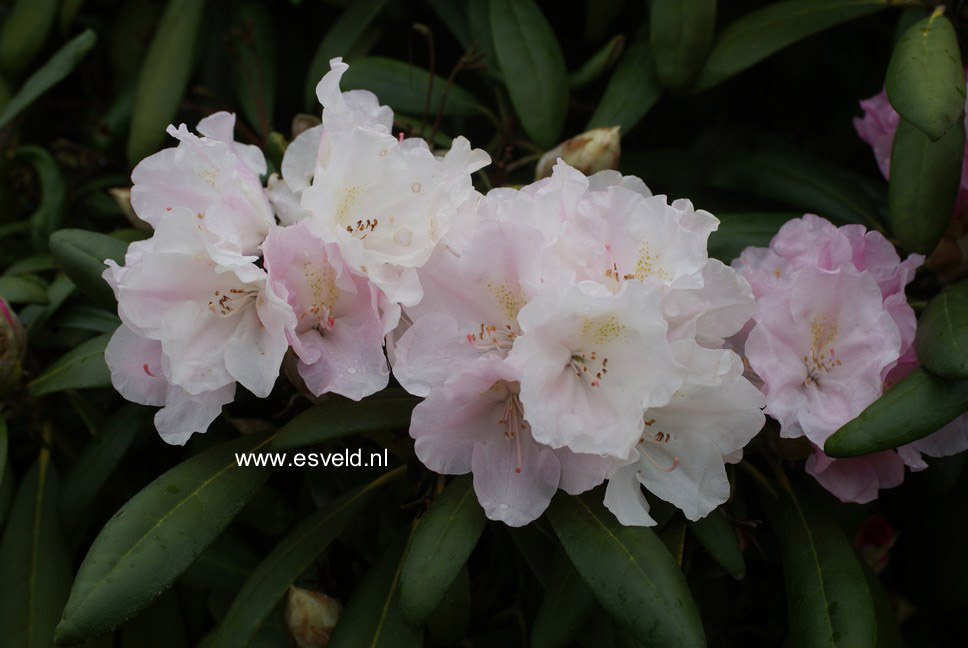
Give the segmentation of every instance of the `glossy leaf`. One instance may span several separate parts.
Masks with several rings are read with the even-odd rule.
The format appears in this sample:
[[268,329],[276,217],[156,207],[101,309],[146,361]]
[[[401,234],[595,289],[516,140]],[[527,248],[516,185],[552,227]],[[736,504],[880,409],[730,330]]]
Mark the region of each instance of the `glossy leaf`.
[[503,79],[495,50],[493,33],[490,16],[490,0],[467,0],[467,16],[469,32],[472,42],[472,49],[481,59],[485,74],[495,81],[503,83]]
[[56,322],[58,326],[102,333],[111,333],[119,327],[121,322],[117,315],[103,309],[87,305],[81,304],[73,307],[59,315]]
[[148,427],[151,421],[152,409],[129,403],[112,414],[106,425],[91,439],[73,462],[63,481],[64,486],[60,501],[60,510],[65,529],[74,529],[79,519],[93,503],[100,489],[116,469],[136,437]]
[[383,475],[364,487],[351,491],[308,517],[291,533],[283,539],[249,576],[220,624],[212,647],[232,647],[247,643],[253,636],[295,580],[340,533],[347,522],[355,516],[366,499],[379,487],[404,473],[402,467]]
[[16,0],[6,15],[0,31],[0,71],[10,78],[16,78],[26,71],[44,46],[51,31],[57,15],[58,0]]
[[41,282],[24,277],[16,276],[0,276],[0,293],[7,302],[13,304],[23,303],[36,304],[45,304],[49,301],[46,289]]
[[47,250],[49,236],[60,227],[63,216],[65,197],[65,184],[60,170],[52,155],[41,147],[35,146],[22,146],[13,151],[11,159],[14,163],[28,165],[33,168],[38,181],[40,198],[38,206],[30,217],[31,234],[35,250],[42,252]]
[[513,105],[525,132],[541,147],[550,148],[559,141],[568,106],[568,78],[563,55],[555,35],[543,14],[533,0],[490,0],[490,21],[496,56]]
[[945,7],[939,7],[931,15],[911,25],[894,47],[886,78],[886,89],[891,105],[903,119],[916,126],[932,141],[937,141],[956,123],[962,120],[966,97],[965,78],[957,36],[951,22],[943,15]]
[[914,5],[903,0],[781,0],[749,13],[726,26],[716,38],[708,58],[694,86],[697,91],[709,88],[765,59],[772,54],[798,41],[831,27],[878,11],[890,5]]
[[159,148],[166,136],[165,129],[174,119],[193,70],[195,50],[205,5],[204,0],[169,0],[160,18],[140,71],[135,93],[134,105],[127,147],[128,162],[133,165]]
[[601,605],[618,621],[628,628],[635,638],[647,646],[695,646],[704,644],[703,626],[684,577],[674,559],[652,530],[646,527],[623,527],[595,496],[570,497],[558,494],[548,509],[547,515],[569,557]]
[[[389,0],[357,0],[347,5],[346,9],[330,27],[313,55],[306,80],[305,99],[307,109],[317,112],[319,107],[316,97],[315,89],[320,80],[330,69],[329,61],[335,57],[345,57],[347,53],[359,39],[385,6]],[[387,101],[378,93],[381,103]],[[355,61],[349,61],[351,68]]]
[[531,633],[531,648],[564,648],[571,643],[596,607],[595,597],[589,589],[565,552],[559,548],[555,553],[551,566],[549,583],[536,614]]
[[379,559],[358,584],[341,615],[327,648],[419,648],[423,646],[423,631],[409,629],[400,614],[399,597],[399,583],[405,551],[412,532],[399,535],[382,553]]
[[172,583],[222,531],[271,472],[270,468],[254,466],[238,467],[236,454],[258,451],[265,448],[272,437],[264,434],[246,436],[216,446],[179,464],[157,478],[126,503],[109,521],[95,539],[79,569],[63,617],[57,629],[58,643],[80,642],[112,630],[144,608]]
[[944,233],[950,219],[960,185],[965,131],[963,122],[959,121],[938,140],[934,142],[913,124],[901,119],[896,132],[891,155],[891,173],[889,187],[889,216],[892,229],[900,244],[909,251],[927,254],[932,252]]
[[179,578],[178,582],[211,591],[235,594],[241,589],[260,562],[260,557],[233,534],[230,529],[214,540]]
[[657,76],[664,86],[678,89],[688,86],[701,70],[711,47],[715,30],[717,0],[682,0],[674,1],[654,0],[650,3],[649,30]]
[[572,90],[579,90],[593,83],[616,64],[625,48],[625,37],[620,34],[612,38],[579,68],[569,76],[569,84]]
[[777,501],[768,500],[768,509],[780,542],[787,603],[789,633],[793,644],[802,648],[815,647],[873,648],[876,644],[876,620],[872,597],[858,558],[849,542],[834,520],[827,516],[813,500],[793,491],[789,483],[783,483]]
[[708,243],[708,255],[728,264],[739,256],[744,249],[749,246],[766,247],[778,231],[788,220],[799,218],[802,214],[795,212],[749,212],[745,213],[717,213],[720,223],[718,229],[710,235]]
[[433,502],[421,519],[408,548],[400,577],[400,606],[403,617],[411,626],[418,627],[428,619],[437,607],[476,545],[487,521],[475,494],[471,475],[456,477]]
[[111,384],[110,374],[104,359],[104,352],[111,334],[103,334],[82,343],[64,355],[39,376],[28,384],[31,395],[38,396],[68,389],[75,389],[105,387]]
[[273,18],[274,14],[266,5],[256,2],[245,2],[235,10],[234,22],[230,30],[230,39],[233,85],[243,115],[247,122],[264,140],[267,136],[274,121],[274,101],[276,97],[276,29]]
[[95,303],[112,311],[116,311],[116,301],[112,290],[102,276],[107,267],[103,262],[109,258],[120,264],[123,263],[127,245],[114,237],[90,231],[75,229],[65,229],[53,233],[50,238],[50,250],[55,262],[67,275],[76,286]]
[[422,115],[427,106],[428,88],[430,92],[430,103],[429,114],[432,119],[439,109],[444,116],[472,116],[478,113],[478,102],[468,91],[455,84],[448,84],[446,79],[437,75],[430,75],[426,70],[402,61],[380,57],[367,57],[354,60],[343,77],[341,85],[343,90],[356,89],[366,89],[375,93],[383,104],[403,113]]
[[[87,29],[67,43],[53,55],[49,61],[35,71],[9,100],[0,112],[0,129],[19,114],[45,92],[68,76],[98,40],[94,30]],[[20,4],[27,5],[31,4],[31,0],[21,0]]]
[[687,524],[692,534],[719,565],[737,580],[741,580],[745,577],[746,569],[745,562],[739,540],[733,525],[722,508],[717,508],[704,518],[697,521],[691,521]]
[[919,319],[915,344],[918,359],[927,370],[939,376],[960,379],[968,379],[968,281],[962,281],[945,289],[930,301]]
[[612,74],[601,100],[587,125],[587,129],[609,126],[620,126],[622,135],[627,135],[649,111],[662,94],[662,87],[656,75],[650,45],[645,41],[637,41],[627,48]]
[[385,431],[409,426],[411,412],[419,400],[400,389],[389,389],[358,402],[336,397],[319,403],[295,417],[280,430],[271,446],[274,451],[302,447],[353,434]]
[[430,635],[437,643],[445,645],[458,645],[466,636],[471,625],[471,591],[469,571],[466,564],[458,573],[431,616],[427,620],[427,630]]
[[827,440],[824,446],[825,453],[833,457],[853,457],[898,447],[922,438],[936,431],[968,409],[968,380],[953,380],[936,376],[919,367],[891,388],[856,417],[844,425]]
[[0,547],[0,626],[3,630],[3,646],[13,648],[44,648],[51,646],[55,627],[69,591],[71,579],[71,563],[58,518],[57,500],[59,489],[56,470],[50,461],[48,452],[44,450],[37,461],[27,472],[17,491]]

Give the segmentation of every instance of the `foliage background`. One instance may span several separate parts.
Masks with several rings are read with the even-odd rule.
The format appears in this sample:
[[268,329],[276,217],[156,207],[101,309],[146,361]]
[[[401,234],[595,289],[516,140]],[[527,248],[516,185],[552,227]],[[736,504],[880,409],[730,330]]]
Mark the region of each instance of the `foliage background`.
[[[127,404],[112,390],[100,352],[118,321],[96,271],[100,259],[122,255],[125,242],[146,236],[108,190],[128,187],[132,163],[166,145],[163,128],[225,109],[239,113],[238,140],[261,145],[276,166],[298,113],[319,114],[311,90],[330,56],[343,55],[351,65],[347,84],[371,89],[406,119],[396,126],[446,146],[446,135],[464,134],[496,161],[475,180],[480,188],[530,182],[537,154],[593,125],[622,124],[622,172],[641,176],[654,192],[687,198],[723,219],[709,251],[728,262],[746,244],[764,245],[786,219],[806,212],[886,230],[889,194],[869,149],[853,132],[858,101],[881,90],[893,43],[935,3],[840,0],[736,1],[718,3],[716,34],[772,4],[792,13],[741,39],[753,59],[708,88],[662,89],[651,54],[657,39],[703,63],[709,40],[670,42],[666,31],[650,35],[650,7],[641,0],[596,0],[572,3],[490,0],[518,19],[528,47],[494,52],[489,0],[237,1],[233,0],[19,1],[0,5],[6,16],[0,42],[0,208],[0,290],[28,331],[22,373],[7,358],[1,448],[0,639],[5,646],[49,646],[81,562],[101,560],[73,585],[74,626],[60,628],[63,641],[102,634],[91,646],[288,645],[282,610],[288,583],[325,592],[349,605],[333,646],[662,646],[670,636],[689,646],[704,631],[708,645],[958,646],[968,630],[968,488],[963,455],[939,460],[869,506],[842,505],[801,477],[804,448],[780,441],[770,426],[749,448],[745,464],[732,472],[734,496],[710,521],[694,525],[653,499],[659,528],[617,530],[589,499],[556,501],[549,516],[520,531],[484,521],[464,478],[447,484],[418,465],[405,430],[414,401],[394,390],[358,407],[332,398],[313,406],[282,379],[266,402],[243,393],[204,436],[196,435],[184,448],[165,446],[153,431],[150,409]],[[304,449],[389,449],[402,473],[369,498],[346,495],[383,471],[356,469],[228,469],[229,452],[256,439]],[[871,515],[883,516],[898,534],[887,568],[875,578],[849,546]],[[939,289],[938,278],[923,272],[908,293],[919,306]],[[573,81],[547,74],[559,48]],[[676,3],[687,16],[702,15],[714,2]],[[111,235],[98,236],[47,237],[63,227]],[[857,626],[867,613],[876,614],[876,638]],[[33,87],[43,91],[13,114],[10,108]],[[426,628],[410,631],[402,619],[430,616]],[[537,79],[537,101],[513,99]],[[426,75],[408,65],[438,74],[428,103]],[[115,530],[90,548],[109,519]],[[437,101],[454,70],[446,101]],[[90,574],[108,571],[93,589]],[[948,14],[962,33],[956,6]],[[658,589],[640,591],[655,576]]]

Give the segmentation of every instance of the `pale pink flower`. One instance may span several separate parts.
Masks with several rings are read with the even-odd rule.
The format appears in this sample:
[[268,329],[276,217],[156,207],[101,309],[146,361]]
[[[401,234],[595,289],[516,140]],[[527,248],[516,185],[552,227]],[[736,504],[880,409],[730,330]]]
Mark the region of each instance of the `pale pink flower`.
[[323,243],[309,232],[304,221],[287,227],[273,227],[263,245],[265,268],[274,292],[289,303],[296,316],[286,331],[286,337],[299,359],[297,369],[308,389],[317,396],[327,392],[333,392],[358,400],[385,387],[388,381],[389,371],[383,351],[384,326],[380,314],[381,292],[363,276],[346,266],[336,245]]

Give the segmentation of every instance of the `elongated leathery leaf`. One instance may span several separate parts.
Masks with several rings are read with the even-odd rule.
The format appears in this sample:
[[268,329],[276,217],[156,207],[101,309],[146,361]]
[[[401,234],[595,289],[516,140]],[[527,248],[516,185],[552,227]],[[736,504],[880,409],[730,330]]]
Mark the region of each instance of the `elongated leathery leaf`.
[[651,529],[621,525],[602,505],[600,499],[592,496],[572,497],[559,494],[553,501],[547,513],[564,549],[600,603],[612,616],[630,630],[637,640],[648,646],[664,647],[704,645],[704,632],[699,614],[683,575],[673,557]]
[[42,374],[28,385],[31,395],[38,396],[68,389],[107,387],[111,384],[110,375],[104,357],[104,352],[112,334],[102,334],[81,344],[70,351],[54,363]]
[[968,380],[956,380],[938,377],[919,367],[891,388],[856,417],[844,425],[827,440],[824,446],[824,452],[833,457],[853,457],[898,447],[918,440],[936,431],[968,409]]
[[419,626],[429,618],[475,547],[486,522],[485,516],[474,492],[471,476],[462,476],[453,480],[430,506],[416,530],[404,560],[400,581],[400,603],[402,615],[412,626]]
[[118,263],[123,263],[127,245],[116,238],[95,232],[76,229],[64,229],[53,233],[49,240],[50,250],[55,262],[81,291],[97,304],[112,311],[116,310],[116,303],[113,292],[101,275],[106,269],[104,261],[109,258]]
[[77,643],[112,630],[145,607],[170,585],[204,550],[221,532],[270,473],[272,468],[252,465],[239,467],[236,455],[262,450],[272,437],[267,434],[245,436],[214,447],[179,464],[153,481],[124,505],[103,528],[91,546],[79,569],[56,636],[58,643]]
[[650,4],[650,14],[649,29],[657,74],[663,85],[673,88],[682,88],[692,82],[703,66],[713,40],[716,18],[716,0],[679,0],[671,2],[666,0],[653,0]]
[[937,141],[962,118],[966,98],[965,75],[961,60],[959,44],[953,25],[943,14],[945,7],[939,7],[929,16],[909,26],[895,46],[887,72],[886,91],[891,104],[900,116],[925,133],[931,141]]
[[535,617],[531,635],[531,648],[563,648],[571,643],[596,607],[595,598],[563,549],[557,549],[551,564],[550,581]]
[[645,41],[638,41],[628,47],[616,66],[600,102],[588,123],[587,129],[608,126],[620,126],[623,135],[628,133],[648,112],[662,94],[662,88],[656,75],[650,45]]

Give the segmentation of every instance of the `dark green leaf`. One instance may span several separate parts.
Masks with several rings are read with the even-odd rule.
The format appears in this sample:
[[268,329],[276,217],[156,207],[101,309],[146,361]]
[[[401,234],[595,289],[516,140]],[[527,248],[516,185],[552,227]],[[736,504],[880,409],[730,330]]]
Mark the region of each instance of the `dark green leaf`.
[[434,501],[421,519],[406,554],[400,579],[400,611],[409,624],[415,627],[422,625],[434,611],[460,570],[465,565],[485,526],[486,518],[475,494],[471,476],[465,475],[454,479]]
[[[348,5],[346,9],[330,27],[317,49],[310,64],[305,93],[306,107],[314,112],[318,110],[315,89],[320,80],[330,70],[330,60],[335,57],[345,57],[347,53],[360,38],[389,0],[356,0]],[[382,101],[387,101],[381,94],[377,93]],[[350,61],[354,66],[355,62]]]
[[486,74],[493,80],[503,83],[503,79],[495,51],[493,34],[490,16],[490,0],[467,0],[467,14],[468,24],[473,50],[481,59]]
[[75,389],[105,387],[111,384],[110,374],[104,359],[104,351],[111,336],[110,334],[104,334],[86,341],[73,349],[59,359],[37,378],[28,384],[31,395],[38,396],[67,389]]
[[78,572],[63,618],[57,628],[58,643],[76,643],[112,630],[144,608],[172,583],[222,531],[271,472],[271,468],[237,465],[237,454],[256,452],[265,448],[273,436],[255,433],[214,447],[179,464],[153,481],[124,505],[103,528],[91,546]]
[[123,263],[127,245],[116,238],[99,233],[76,229],[65,229],[53,233],[50,238],[50,251],[55,261],[77,287],[97,304],[112,311],[116,311],[116,302],[112,289],[101,276],[106,269],[105,260],[111,259],[118,263]]
[[56,325],[62,327],[104,333],[110,333],[114,331],[120,326],[121,322],[117,315],[100,308],[83,304],[79,304],[72,307],[57,318]]
[[716,20],[716,0],[681,0],[672,2],[660,0],[652,0],[650,8],[649,30],[658,78],[665,86],[677,89],[687,86],[694,80],[704,64],[713,40]]
[[6,15],[0,33],[0,72],[12,79],[18,77],[29,68],[30,64],[44,46],[55,21],[59,2],[55,0],[17,0]]
[[720,566],[739,581],[744,578],[746,570],[743,554],[735,529],[722,508],[717,508],[704,518],[688,523],[690,530],[699,542]]
[[620,525],[595,496],[573,497],[560,494],[552,502],[547,514],[566,552],[600,603],[612,616],[630,630],[637,640],[648,646],[704,646],[703,626],[682,572],[664,545],[649,528],[641,527],[628,527]]
[[271,446],[274,451],[302,447],[357,433],[379,432],[409,426],[410,415],[418,399],[399,389],[389,389],[357,402],[337,397],[319,403],[295,417],[281,429]]
[[899,122],[892,148],[889,190],[889,212],[891,227],[900,244],[909,251],[930,254],[940,240],[949,222],[960,184],[965,132],[964,123],[960,120],[940,139],[934,142],[918,128],[902,118]]
[[918,440],[936,431],[968,409],[968,380],[955,380],[938,377],[919,367],[891,388],[856,417],[843,426],[828,439],[824,446],[825,453],[832,457],[853,457],[898,447]]
[[579,90],[594,82],[613,66],[619,59],[624,50],[625,42],[625,37],[620,34],[612,38],[577,70],[570,75],[569,83],[572,90]]
[[876,646],[876,620],[872,598],[858,558],[847,539],[834,520],[824,514],[817,503],[793,491],[788,483],[784,483],[777,500],[773,501],[770,495],[763,495],[780,541],[786,594],[790,637],[794,645],[800,647],[837,647],[862,648]]
[[918,323],[915,347],[919,361],[929,371],[939,376],[960,379],[968,379],[968,281],[962,281],[952,286],[948,287],[930,301],[924,310]]
[[587,129],[608,126],[621,126],[621,135],[627,135],[648,112],[662,94],[662,87],[656,75],[652,55],[652,49],[647,41],[638,41],[628,47],[613,72],[602,98],[587,125]]
[[381,476],[365,486],[345,494],[327,506],[310,515],[290,534],[283,539],[249,576],[221,623],[213,643],[213,648],[224,647],[230,648],[248,642],[294,581],[339,534],[348,521],[356,515],[365,501],[377,488],[403,474],[404,468],[400,467]]
[[763,60],[775,52],[816,33],[834,26],[875,12],[892,5],[911,5],[915,3],[900,0],[781,0],[752,12],[731,23],[717,36],[710,54],[694,86],[697,91],[707,89]]
[[728,264],[739,256],[744,249],[749,246],[766,247],[782,226],[789,220],[801,217],[799,212],[750,212],[748,213],[721,213],[715,214],[720,220],[719,228],[710,235],[708,245],[709,256]]
[[[63,46],[52,58],[29,77],[20,89],[9,101],[0,112],[0,129],[21,112],[42,94],[65,78],[74,69],[96,42],[97,38],[93,30],[87,29]],[[30,0],[21,0],[21,4],[28,4]]]
[[210,591],[234,594],[240,590],[260,562],[259,556],[245,545],[242,541],[232,534],[231,529],[217,538],[178,579],[179,582]]
[[135,93],[134,106],[127,148],[128,162],[133,165],[158,149],[166,136],[165,129],[174,119],[193,70],[195,48],[205,6],[204,0],[169,0],[161,17],[141,68]]
[[555,553],[551,566],[549,583],[534,620],[531,635],[531,648],[564,648],[572,642],[590,615],[596,608],[595,597],[589,589],[565,552],[560,547]]
[[34,312],[30,319],[23,316],[22,320],[27,329],[29,335],[45,323],[61,306],[73,293],[75,289],[73,282],[63,273],[59,273],[47,288],[47,304]]
[[445,645],[458,645],[468,632],[471,622],[471,595],[469,571],[465,565],[460,571],[427,622],[427,629],[430,635],[437,643]]
[[478,103],[468,91],[454,84],[448,85],[447,80],[437,75],[432,76],[424,69],[397,60],[380,57],[365,57],[354,61],[343,77],[341,86],[343,90],[356,89],[366,89],[375,93],[382,102],[399,112],[422,115],[427,105],[428,90],[433,79],[433,86],[430,95],[429,113],[432,118],[440,109],[444,116],[471,116],[479,113]]
[[940,6],[929,16],[910,26],[895,46],[887,72],[886,89],[891,105],[903,119],[914,125],[933,141],[937,141],[956,123],[961,121],[966,99],[965,75],[961,60],[959,44],[953,25],[944,15],[944,7]]
[[423,631],[412,630],[406,626],[399,608],[399,582],[405,551],[413,530],[400,534],[384,551],[375,564],[359,583],[342,613],[327,648],[419,648],[423,645]]
[[120,630],[121,648],[169,648],[189,645],[184,621],[176,593],[170,590],[163,593],[136,617],[127,622]]
[[51,646],[55,627],[69,590],[71,578],[71,566],[57,514],[58,483],[56,470],[50,462],[48,452],[44,450],[37,461],[26,474],[17,492],[0,548],[0,626],[3,630],[3,646],[13,648],[38,648]]
[[41,272],[54,269],[53,259],[49,255],[43,254],[25,257],[12,264],[6,269],[5,274],[10,275],[14,275]]
[[65,192],[64,180],[57,164],[52,155],[39,146],[22,146],[12,152],[11,161],[17,164],[24,164],[33,167],[39,183],[40,202],[33,214],[30,216],[31,234],[35,250],[43,253],[47,249],[49,236],[60,227],[64,212]]
[[524,131],[541,147],[551,148],[559,141],[568,106],[568,78],[563,55],[554,33],[544,16],[533,0],[490,0],[490,19],[496,56],[508,89],[509,94]]
[[90,439],[65,476],[60,505],[62,519],[67,529],[74,529],[79,519],[91,505],[100,489],[116,469],[135,438],[149,426],[152,410],[130,403],[111,415],[109,422],[100,429],[97,435]]
[[0,416],[0,483],[3,483],[7,476],[6,469],[7,465],[8,445],[9,441],[8,434],[8,430],[5,417]]
[[877,648],[903,648],[904,643],[901,637],[896,616],[890,599],[881,582],[866,563],[860,561],[871,595],[877,621]]
[[15,304],[20,303],[43,304],[49,303],[46,288],[41,282],[28,277],[14,276],[0,276],[0,295],[9,303]]
[[246,2],[235,10],[235,21],[230,31],[230,40],[233,82],[235,93],[240,105],[241,111],[246,120],[264,140],[267,136],[274,121],[274,103],[276,95],[276,30],[273,18],[274,14],[264,3]]

